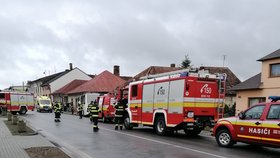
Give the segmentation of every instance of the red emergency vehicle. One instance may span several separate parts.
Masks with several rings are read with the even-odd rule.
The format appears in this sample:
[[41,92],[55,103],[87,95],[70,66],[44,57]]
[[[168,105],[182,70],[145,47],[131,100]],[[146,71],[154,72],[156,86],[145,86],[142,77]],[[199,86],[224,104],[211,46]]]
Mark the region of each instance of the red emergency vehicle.
[[273,96],[268,98],[273,100],[272,102],[266,103],[259,103],[240,113],[239,116],[227,118],[220,119],[215,126],[213,130],[213,134],[216,138],[218,145],[224,147],[229,147],[238,142],[243,142],[251,144],[258,144],[267,146],[280,147],[280,104],[279,99],[280,101],[280,96]]
[[141,81],[130,82],[128,89],[128,106],[125,117],[125,126],[128,130],[141,124],[145,126],[150,126],[154,128],[157,134],[164,135],[175,130],[179,130],[183,129],[187,134],[194,135],[198,134],[207,126],[214,126],[216,121],[223,116],[223,110],[225,91],[226,74],[210,74],[206,71],[202,70],[198,70],[192,71],[187,69],[177,71],[144,77]]
[[32,93],[16,92],[0,92],[0,105],[1,109],[6,110],[12,113],[13,114],[19,113],[20,114],[24,114],[29,110],[34,110],[35,104],[34,97]]
[[97,100],[98,100],[98,105],[101,112],[99,114],[99,118],[102,118],[102,121],[105,122],[111,122],[114,118],[115,110],[114,105],[116,101],[115,97],[111,94],[106,94],[102,96],[99,96]]

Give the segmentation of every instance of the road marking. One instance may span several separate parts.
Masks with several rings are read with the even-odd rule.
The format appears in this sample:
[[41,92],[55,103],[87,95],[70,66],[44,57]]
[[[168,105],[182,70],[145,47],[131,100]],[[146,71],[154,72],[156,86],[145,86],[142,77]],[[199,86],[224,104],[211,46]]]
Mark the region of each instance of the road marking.
[[129,134],[113,130],[101,127],[101,129],[106,130],[108,131],[117,133],[132,137],[133,137],[145,140],[157,143],[170,146],[177,148],[179,148],[183,149],[188,150],[199,153],[206,155],[207,155],[220,158],[226,158],[226,157],[218,155],[213,154],[206,152],[190,148],[181,146],[179,145],[177,145],[165,142],[151,139],[139,136],[133,135],[134,134]]

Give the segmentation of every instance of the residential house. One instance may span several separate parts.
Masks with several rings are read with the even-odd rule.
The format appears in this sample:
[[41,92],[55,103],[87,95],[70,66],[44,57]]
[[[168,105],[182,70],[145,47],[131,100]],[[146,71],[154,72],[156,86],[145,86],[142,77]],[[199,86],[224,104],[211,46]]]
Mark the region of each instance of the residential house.
[[235,90],[237,94],[236,105],[236,113],[238,113],[257,103],[261,102],[265,102],[269,101],[268,98],[270,96],[280,96],[280,49],[279,49],[274,52],[273,52],[258,60],[256,60],[262,62],[262,68],[260,73],[233,87],[231,90]]
[[51,93],[54,92],[60,88],[64,86],[72,81],[76,79],[83,80],[88,80],[92,79],[91,77],[81,70],[80,69],[76,67],[73,69],[72,63],[70,63],[70,69],[68,69],[62,72],[57,73],[52,75],[37,79],[37,80],[29,82],[30,87],[30,91],[33,92],[35,97],[44,95],[45,96],[50,96]]
[[97,75],[92,79],[81,85],[66,93],[68,96],[68,102],[72,102],[75,109],[76,109],[78,101],[81,101],[81,103],[86,105],[87,106],[88,104],[99,96],[104,94],[111,93],[115,93],[116,88],[124,84],[126,82],[119,75],[118,77],[119,74],[114,71],[114,74],[106,70],[107,71],[104,71],[98,75]]
[[22,86],[10,86],[10,87],[3,90],[4,91],[13,91],[20,92],[24,92],[28,91],[29,88],[28,85],[24,85]]
[[33,93],[35,97],[40,96],[44,95],[43,94],[43,91],[45,91],[41,85],[42,85],[52,79],[56,77],[64,74],[65,72],[66,74],[66,71],[62,71],[64,72],[61,72],[54,74],[44,77],[38,79],[33,81],[29,81],[28,83],[29,87],[30,87],[29,92],[32,92]]
[[68,102],[68,97],[67,93],[81,85],[87,82],[89,80],[76,80],[78,79],[74,80],[67,84],[61,88],[52,93],[51,94],[51,95],[53,99],[53,101],[57,101],[62,103],[62,104],[67,106],[68,108],[69,104],[67,104],[73,102],[73,100],[69,101]]
[[175,64],[171,64],[170,67],[158,66],[151,66],[147,68],[133,77],[132,80],[136,81],[140,79],[140,78],[145,76],[158,74],[163,73],[174,71],[182,69],[183,68],[175,67]]

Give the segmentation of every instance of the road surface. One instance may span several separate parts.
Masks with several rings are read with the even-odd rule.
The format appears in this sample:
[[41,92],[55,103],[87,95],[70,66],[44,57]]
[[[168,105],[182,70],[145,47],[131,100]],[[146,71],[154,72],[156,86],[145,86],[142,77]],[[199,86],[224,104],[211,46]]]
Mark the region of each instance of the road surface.
[[38,132],[44,136],[57,146],[62,148],[68,154],[72,157],[87,158],[102,158],[106,157],[119,158],[141,158],[145,157],[152,158],[222,158],[226,157],[239,158],[243,157],[268,158],[280,157],[280,149],[261,147],[239,143],[232,148],[222,148],[217,145],[214,138],[210,136],[207,131],[203,132],[198,136],[194,137],[190,137],[185,135],[180,132],[171,136],[157,136],[151,128],[147,127],[139,127],[132,130],[114,130],[114,124],[99,123],[100,132],[94,133],[92,129],[92,124],[88,118],[79,119],[77,115],[62,114],[61,122],[57,123],[54,122],[54,113],[41,113],[35,112],[28,112],[24,117]]

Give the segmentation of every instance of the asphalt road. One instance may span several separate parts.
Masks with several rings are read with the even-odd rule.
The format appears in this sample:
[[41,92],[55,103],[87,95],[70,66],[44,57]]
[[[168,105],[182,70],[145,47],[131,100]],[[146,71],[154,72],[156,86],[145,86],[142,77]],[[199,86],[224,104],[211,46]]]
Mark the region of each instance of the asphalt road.
[[180,132],[171,136],[158,136],[153,132],[152,128],[144,127],[139,127],[132,130],[114,130],[114,124],[107,124],[99,122],[99,132],[95,133],[92,130],[92,125],[88,118],[79,119],[77,115],[62,114],[61,122],[57,123],[54,122],[54,113],[48,113],[28,112],[24,117],[37,131],[56,145],[60,147],[73,158],[102,158],[106,157],[119,158],[141,158],[145,157],[150,158],[219,158],[227,157],[238,158],[246,157],[261,158],[280,158],[280,149],[269,148],[250,145],[239,143],[232,148],[222,148],[217,145],[214,138],[210,136],[207,131],[202,133],[196,137],[190,137],[185,135]]

